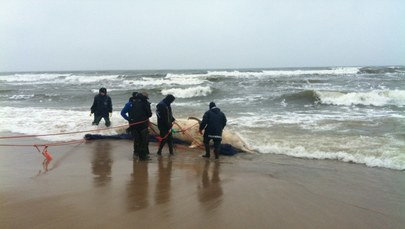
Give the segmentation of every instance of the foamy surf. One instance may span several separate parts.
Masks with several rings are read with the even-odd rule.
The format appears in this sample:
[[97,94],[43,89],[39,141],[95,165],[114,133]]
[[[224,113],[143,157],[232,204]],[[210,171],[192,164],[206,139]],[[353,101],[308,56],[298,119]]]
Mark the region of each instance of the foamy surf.
[[382,106],[391,105],[401,107],[405,106],[405,90],[371,90],[373,91],[359,92],[344,92],[322,91],[314,91],[315,95],[319,98],[319,102],[323,104],[336,105],[349,106],[354,105],[377,106]]
[[[82,139],[85,133],[69,134],[65,134],[63,133],[78,132],[87,130],[97,133],[109,135],[118,134],[117,129],[99,130],[106,128],[103,119],[98,126],[92,126],[91,124],[94,117],[89,117],[89,112],[85,111],[80,111],[56,109],[26,108],[2,107],[0,110],[0,115],[2,123],[0,127],[0,132],[10,132],[15,134],[13,135],[31,135],[62,134],[64,135],[50,136],[40,136],[39,139],[50,141],[65,141]],[[114,126],[126,125],[127,123],[116,111],[111,119],[113,127]]]
[[350,162],[354,163],[363,164],[369,167],[377,167],[388,168],[398,170],[405,170],[405,155],[392,152],[380,152],[375,155],[369,155],[360,152],[356,153],[341,151],[323,151],[315,150],[311,149],[309,150],[302,146],[288,146],[278,143],[273,144],[269,144],[264,146],[257,146],[253,148],[262,153],[270,153],[277,154],[286,155],[299,158],[336,160],[344,162]]

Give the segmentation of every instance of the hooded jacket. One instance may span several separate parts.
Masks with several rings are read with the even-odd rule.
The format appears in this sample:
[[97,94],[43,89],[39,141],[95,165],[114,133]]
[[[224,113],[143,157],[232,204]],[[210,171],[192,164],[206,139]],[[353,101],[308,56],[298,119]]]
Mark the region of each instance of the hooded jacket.
[[225,126],[226,126],[227,120],[225,115],[218,107],[214,106],[213,107],[209,106],[211,107],[203,116],[203,120],[201,121],[199,129],[201,130],[205,129],[204,136],[204,137],[217,138],[222,138],[222,132]]
[[[135,97],[131,97],[124,107],[121,111],[121,116],[131,124],[131,123],[135,123],[140,122],[147,120],[152,116],[152,112],[150,108],[150,102],[148,102],[147,97],[146,97],[141,94],[137,94]],[[141,123],[134,126],[135,128],[140,130],[144,129],[148,127],[148,122],[143,122],[145,123]]]
[[94,113],[95,117],[96,116],[108,117],[109,113],[113,112],[112,111],[112,102],[110,96],[106,95],[108,94],[103,95],[99,94],[94,97],[93,105],[91,107],[91,113]]
[[156,107],[156,112],[158,124],[158,128],[160,129],[164,129],[168,130],[172,128],[172,122],[176,121],[175,120],[172,113],[171,104],[175,99],[174,96],[170,95],[169,94],[166,98],[161,101]]

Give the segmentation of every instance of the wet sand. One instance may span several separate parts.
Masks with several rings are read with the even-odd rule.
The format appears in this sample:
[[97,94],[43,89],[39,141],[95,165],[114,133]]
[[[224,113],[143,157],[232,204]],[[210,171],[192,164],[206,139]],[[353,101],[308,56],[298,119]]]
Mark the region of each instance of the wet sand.
[[[165,146],[162,157],[156,157],[156,143],[151,143],[152,160],[148,162],[132,161],[132,142],[127,140],[96,140],[76,146],[71,145],[52,147],[48,150],[54,158],[47,166],[43,163],[44,157],[33,148],[27,147],[0,147],[0,228],[176,228],[402,228],[405,224],[405,176],[403,171],[375,168],[335,161],[307,160],[278,155],[257,155],[241,154],[231,157],[221,156],[220,161],[201,159],[202,149],[189,149],[183,146],[178,146],[174,157],[169,157]],[[22,144],[27,144],[26,140],[18,140]]]

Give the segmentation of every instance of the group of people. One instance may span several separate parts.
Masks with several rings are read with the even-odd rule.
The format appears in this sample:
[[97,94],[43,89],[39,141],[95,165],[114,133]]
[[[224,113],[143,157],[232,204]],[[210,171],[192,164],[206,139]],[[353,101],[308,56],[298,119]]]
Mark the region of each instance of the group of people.
[[[133,91],[132,96],[121,111],[121,116],[130,123],[128,130],[134,138],[134,158],[138,157],[141,160],[149,160],[149,119],[152,115],[151,104],[148,100],[148,94],[144,92],[140,93]],[[204,136],[203,141],[205,148],[205,153],[203,157],[210,158],[210,141],[213,140],[214,144],[214,149],[215,159],[219,159],[220,148],[222,137],[222,133],[227,121],[225,114],[218,108],[214,102],[210,102],[209,106],[209,110],[205,112],[199,127],[199,133]],[[169,149],[170,156],[174,154],[173,149],[173,141],[172,130],[173,124],[176,120],[173,116],[171,105],[175,99],[174,95],[169,94],[157,104],[156,109],[157,123],[160,134],[160,142],[157,155],[161,156],[163,147],[167,142]],[[100,88],[99,94],[95,96],[90,115],[94,114],[94,118],[93,125],[98,125],[103,117],[108,128],[111,124],[110,119],[112,112],[112,100],[107,94],[107,88]]]

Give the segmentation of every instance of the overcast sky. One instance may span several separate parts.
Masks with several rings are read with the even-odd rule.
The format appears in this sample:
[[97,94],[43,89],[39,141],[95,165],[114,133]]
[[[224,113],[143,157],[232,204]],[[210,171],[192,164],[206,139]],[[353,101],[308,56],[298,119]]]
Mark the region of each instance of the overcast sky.
[[246,68],[341,66],[388,65],[405,65],[405,1],[399,0],[264,0],[93,0],[0,0],[0,71],[37,71],[169,69]]

